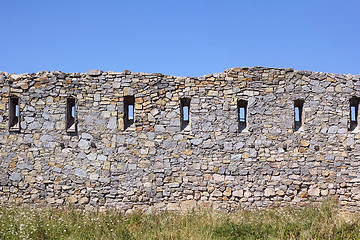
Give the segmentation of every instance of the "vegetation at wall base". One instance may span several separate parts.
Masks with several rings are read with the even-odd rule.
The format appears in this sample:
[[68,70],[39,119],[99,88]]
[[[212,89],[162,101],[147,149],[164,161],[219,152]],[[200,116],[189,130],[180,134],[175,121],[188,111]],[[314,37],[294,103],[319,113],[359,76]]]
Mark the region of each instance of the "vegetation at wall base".
[[240,210],[229,213],[207,209],[199,209],[184,213],[162,211],[164,212],[150,213],[134,212],[130,214],[125,214],[117,211],[99,212],[87,212],[77,209],[71,209],[37,208],[33,206],[24,206],[4,205],[0,207],[0,239],[360,239],[360,214],[340,210],[335,201],[329,200],[318,206],[312,205],[302,208],[297,208],[293,206],[263,210]]

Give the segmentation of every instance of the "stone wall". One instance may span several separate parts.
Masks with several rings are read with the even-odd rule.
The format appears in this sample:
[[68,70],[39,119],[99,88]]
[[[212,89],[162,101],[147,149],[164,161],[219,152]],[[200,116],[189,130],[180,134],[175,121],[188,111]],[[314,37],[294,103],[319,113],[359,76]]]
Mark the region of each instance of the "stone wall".
[[[300,204],[310,201],[320,201],[330,196],[337,196],[344,207],[360,208],[360,134],[357,127],[350,132],[350,98],[360,95],[359,75],[342,75],[285,69],[255,68],[234,68],[221,73],[207,75],[199,78],[166,76],[161,74],[122,72],[103,72],[91,69],[88,74],[80,73],[44,72],[17,75],[0,72],[1,97],[0,110],[0,202],[63,204],[69,203],[83,205],[87,208],[95,207],[128,209],[149,207],[175,209],[203,205],[229,209],[241,206],[247,208],[266,207],[276,204]],[[20,131],[9,131],[9,99],[12,95],[20,98]],[[77,133],[66,132],[66,99],[71,96],[76,98]],[[124,129],[124,96],[135,96],[134,123],[128,128]],[[181,130],[180,101],[183,97],[190,99],[190,121],[185,129]],[[294,131],[294,100],[304,100],[302,126],[298,131]],[[239,133],[238,100],[247,100],[247,127]]]

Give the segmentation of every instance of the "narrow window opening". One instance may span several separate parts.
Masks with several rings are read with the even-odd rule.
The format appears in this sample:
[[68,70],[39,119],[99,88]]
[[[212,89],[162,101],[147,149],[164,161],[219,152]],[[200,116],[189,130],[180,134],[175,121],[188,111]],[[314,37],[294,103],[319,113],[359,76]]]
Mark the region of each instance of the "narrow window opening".
[[76,132],[77,128],[76,113],[76,102],[75,98],[67,98],[66,113],[66,131],[69,132]]
[[351,100],[350,98],[350,131],[352,131],[356,129],[358,125],[358,114],[359,102],[359,98],[355,97],[354,96]]
[[247,126],[247,101],[243,100],[239,100],[237,105],[238,113],[238,132],[242,132]]
[[135,98],[132,96],[127,96],[125,97],[124,98],[124,123],[125,127],[124,128],[126,129],[131,126],[134,122],[134,112]]
[[180,123],[181,131],[185,129],[189,124],[190,114],[190,99],[186,98],[182,98],[180,102],[180,109],[181,121]]
[[303,112],[303,107],[304,101],[302,100],[295,100],[294,103],[294,130],[297,131],[301,128],[302,124]]
[[19,131],[20,129],[20,113],[19,102],[20,102],[18,97],[10,97],[9,102],[9,130],[12,131]]
[[75,119],[75,106],[72,106],[71,111],[71,117]]

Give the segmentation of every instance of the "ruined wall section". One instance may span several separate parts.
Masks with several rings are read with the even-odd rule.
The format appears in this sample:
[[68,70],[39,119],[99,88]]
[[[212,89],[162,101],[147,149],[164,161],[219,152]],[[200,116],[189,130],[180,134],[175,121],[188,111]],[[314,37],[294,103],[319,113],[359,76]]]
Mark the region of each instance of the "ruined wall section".
[[[0,72],[1,95],[0,112],[0,201],[58,204],[73,203],[93,207],[115,207],[123,209],[152,206],[162,208],[175,209],[204,204],[231,209],[240,205],[248,208],[269,206],[273,204],[302,203],[311,200],[319,201],[331,196],[337,196],[344,206],[359,207],[360,194],[359,145],[360,134],[357,129],[349,131],[350,117],[349,100],[360,93],[359,76],[331,74],[255,67],[257,68],[234,68],[218,74],[211,74],[198,78],[165,76],[161,74],[132,73],[128,71],[118,73],[93,70],[86,74],[81,73],[41,72],[34,74],[11,75]],[[21,132],[8,132],[9,96],[20,97]],[[77,133],[66,133],[66,97],[76,97]],[[124,129],[124,96],[135,96],[134,124]],[[183,97],[190,99],[190,123],[184,130],[180,130],[180,101]],[[238,131],[238,100],[247,100],[247,129]],[[294,133],[294,100],[304,100],[302,127]]]

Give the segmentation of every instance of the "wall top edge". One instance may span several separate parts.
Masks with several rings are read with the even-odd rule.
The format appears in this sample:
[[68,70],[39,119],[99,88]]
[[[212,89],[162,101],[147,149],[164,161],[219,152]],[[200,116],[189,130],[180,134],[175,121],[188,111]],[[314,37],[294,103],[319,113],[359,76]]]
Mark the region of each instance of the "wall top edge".
[[248,73],[248,74],[262,72],[266,72],[270,73],[280,71],[279,75],[280,74],[284,74],[292,72],[298,74],[309,76],[314,75],[323,75],[335,77],[346,78],[350,78],[354,77],[358,79],[360,75],[348,74],[339,74],[319,72],[302,70],[295,70],[292,68],[275,68],[267,67],[256,66],[252,67],[237,67],[226,69],[224,72],[208,74],[200,77],[182,76],[167,75],[159,73],[132,72],[128,70],[124,70],[121,72],[107,71],[105,72],[101,70],[90,70],[86,73],[68,73],[60,71],[42,71],[35,73],[25,73],[19,74],[11,73],[0,71],[0,77],[11,77],[14,81],[24,78],[34,78],[46,76],[80,77],[118,76],[132,75],[132,77],[141,76],[154,76],[158,77],[181,78],[193,78],[198,79],[210,77],[220,77],[225,74],[225,76],[229,74]]

